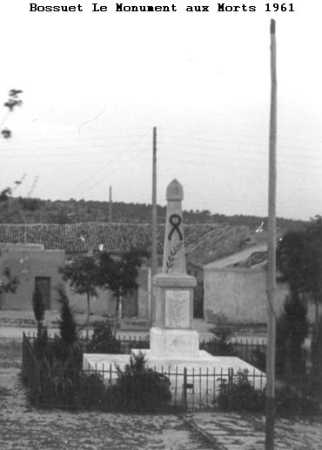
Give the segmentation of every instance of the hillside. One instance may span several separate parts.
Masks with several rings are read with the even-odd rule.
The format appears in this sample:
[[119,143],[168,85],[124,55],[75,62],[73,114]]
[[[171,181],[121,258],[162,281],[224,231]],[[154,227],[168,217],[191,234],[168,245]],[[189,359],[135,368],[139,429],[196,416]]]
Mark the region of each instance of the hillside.
[[[71,199],[66,201],[58,200],[45,200],[34,198],[26,198],[18,197],[16,198],[11,198],[7,201],[0,202],[0,223],[9,223],[13,224],[24,223],[68,224],[90,222],[108,222],[108,202],[77,200]],[[216,213],[212,214],[209,210],[192,210],[188,211],[184,211],[184,224],[224,224],[234,226],[248,226],[253,232],[263,221],[265,226],[265,218],[256,216],[238,215],[228,216]],[[112,219],[113,223],[150,223],[151,219],[151,205],[134,203],[113,202],[113,215]],[[303,221],[279,218],[277,224],[281,232],[300,227],[304,225]],[[158,223],[164,224],[166,208],[158,205]]]
[[[76,254],[103,249],[107,251],[122,252],[135,248],[151,251],[151,236],[152,232],[150,224],[86,222],[74,224],[0,224],[0,242],[9,243],[43,244],[46,249],[63,249],[69,254]],[[238,227],[222,224],[187,224],[184,228],[186,251],[189,261],[195,265],[201,266],[205,263],[238,251],[246,246],[253,245],[252,236],[248,227]],[[159,224],[158,229],[158,252],[161,256],[163,251],[164,231],[164,225]]]

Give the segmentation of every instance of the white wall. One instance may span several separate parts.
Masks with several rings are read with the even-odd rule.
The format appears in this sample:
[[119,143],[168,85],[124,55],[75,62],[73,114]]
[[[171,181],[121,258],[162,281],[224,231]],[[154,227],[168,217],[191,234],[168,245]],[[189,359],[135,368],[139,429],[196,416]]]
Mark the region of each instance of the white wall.
[[[264,269],[260,268],[253,269],[243,268],[209,269],[205,268],[204,273],[204,312],[206,320],[213,321],[214,318],[224,315],[230,323],[253,323],[255,324],[266,323],[267,319],[266,274]],[[280,314],[288,289],[286,284],[279,284],[277,289],[276,302],[276,311]]]

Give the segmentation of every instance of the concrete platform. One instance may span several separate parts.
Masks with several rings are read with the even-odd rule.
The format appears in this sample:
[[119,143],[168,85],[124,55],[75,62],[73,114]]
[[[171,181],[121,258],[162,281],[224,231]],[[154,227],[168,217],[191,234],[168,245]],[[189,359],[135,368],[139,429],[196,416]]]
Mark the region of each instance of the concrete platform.
[[[164,374],[169,378],[171,384],[170,388],[172,395],[172,402],[177,404],[181,403],[185,394],[189,406],[195,406],[197,401],[200,406],[212,404],[219,391],[221,383],[227,382],[240,371],[247,371],[250,383],[257,389],[264,389],[266,382],[266,375],[262,372],[250,364],[237,357],[229,356],[213,356],[201,349],[195,358],[177,355],[176,357],[154,357],[150,350],[142,350],[134,349],[131,354],[137,354],[141,352],[146,356],[147,366]],[[101,372],[107,382],[112,383],[116,380],[117,376],[116,366],[122,369],[129,363],[130,355],[118,354],[83,354],[83,369]]]

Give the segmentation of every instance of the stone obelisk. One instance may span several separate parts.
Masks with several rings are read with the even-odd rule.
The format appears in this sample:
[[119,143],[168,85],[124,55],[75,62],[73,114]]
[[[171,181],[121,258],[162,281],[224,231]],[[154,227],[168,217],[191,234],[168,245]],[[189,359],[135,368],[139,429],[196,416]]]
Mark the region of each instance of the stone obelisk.
[[199,349],[199,342],[198,333],[192,329],[193,305],[193,289],[196,285],[196,279],[186,273],[186,268],[182,211],[183,189],[181,184],[175,179],[168,185],[166,193],[167,203],[167,211],[164,242],[163,264],[162,272],[154,276],[153,282],[155,291],[155,318],[153,326],[150,331],[150,341],[151,357],[194,357],[198,355]]

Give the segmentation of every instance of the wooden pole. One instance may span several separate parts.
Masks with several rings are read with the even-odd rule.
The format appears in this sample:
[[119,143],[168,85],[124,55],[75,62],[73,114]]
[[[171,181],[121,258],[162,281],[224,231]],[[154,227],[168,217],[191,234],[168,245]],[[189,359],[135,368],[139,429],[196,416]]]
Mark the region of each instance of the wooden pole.
[[268,237],[268,256],[267,279],[268,320],[267,329],[267,345],[266,368],[267,381],[266,392],[266,427],[265,450],[274,450],[274,433],[275,411],[275,357],[276,335],[275,301],[276,285],[276,142],[277,120],[277,87],[276,64],[276,49],[275,20],[272,19],[270,26],[270,37],[271,41],[270,52],[271,90],[270,120],[269,141],[269,174]]
[[108,217],[108,222],[111,223],[112,223],[112,186],[109,186],[109,200]]
[[158,263],[157,246],[157,128],[153,126],[153,147],[152,170],[152,243],[151,266],[151,319],[153,324],[154,319],[155,309],[154,303],[153,282],[153,277],[157,272]]

